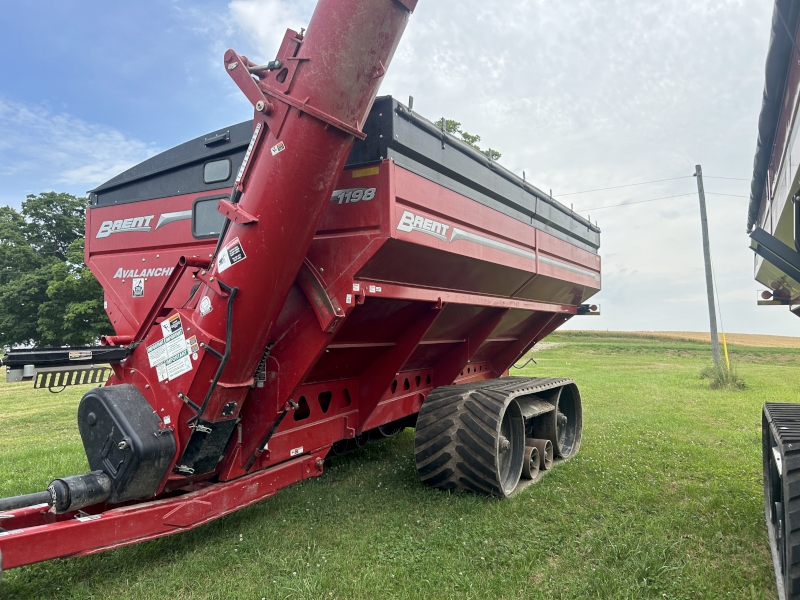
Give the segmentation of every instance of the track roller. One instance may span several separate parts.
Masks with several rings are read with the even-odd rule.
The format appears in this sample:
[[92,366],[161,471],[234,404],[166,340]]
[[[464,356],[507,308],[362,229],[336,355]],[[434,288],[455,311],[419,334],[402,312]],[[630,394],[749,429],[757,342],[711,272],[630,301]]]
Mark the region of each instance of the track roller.
[[780,599],[800,600],[800,405],[788,404],[766,403],[763,408],[762,421],[762,450],[766,521]]
[[539,466],[542,471],[547,471],[552,467],[553,459],[553,446],[550,440],[533,439],[529,438],[526,441],[526,445],[537,449],[540,461]]
[[524,456],[522,475],[522,477],[526,479],[537,480],[540,478],[540,460],[538,448],[531,446],[526,446]]

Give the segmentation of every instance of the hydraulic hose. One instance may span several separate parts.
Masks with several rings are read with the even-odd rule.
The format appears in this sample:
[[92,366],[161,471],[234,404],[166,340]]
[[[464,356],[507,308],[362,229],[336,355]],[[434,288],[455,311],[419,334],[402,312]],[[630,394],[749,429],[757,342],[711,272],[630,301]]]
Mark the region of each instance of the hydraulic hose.
[[33,493],[0,499],[0,512],[4,512],[41,504],[51,504],[52,501],[50,493],[47,491]]

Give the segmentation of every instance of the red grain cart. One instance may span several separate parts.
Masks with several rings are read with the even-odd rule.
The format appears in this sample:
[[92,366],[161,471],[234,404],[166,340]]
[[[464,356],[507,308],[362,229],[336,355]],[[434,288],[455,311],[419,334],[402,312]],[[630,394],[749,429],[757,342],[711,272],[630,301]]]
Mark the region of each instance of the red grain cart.
[[[255,106],[255,119],[198,138],[149,159],[92,191],[86,226],[86,261],[105,290],[106,309],[116,332],[99,348],[13,350],[5,360],[11,379],[34,373],[37,385],[52,387],[98,379],[104,369],[113,371],[104,387],[91,389],[79,404],[78,423],[92,473],[55,480],[47,491],[0,500],[2,565],[8,568],[61,556],[81,555],[183,531],[260,500],[297,481],[322,474],[325,458],[414,426],[417,467],[423,482],[436,488],[508,496],[555,458],[567,458],[579,450],[582,402],[572,380],[507,377],[510,366],[571,316],[593,311],[586,301],[600,289],[599,229],[390,96],[372,100],[414,2],[394,0],[321,0],[305,36],[289,30],[275,61],[259,66],[229,50],[225,67]],[[333,26],[346,15],[360,35],[342,37]]]

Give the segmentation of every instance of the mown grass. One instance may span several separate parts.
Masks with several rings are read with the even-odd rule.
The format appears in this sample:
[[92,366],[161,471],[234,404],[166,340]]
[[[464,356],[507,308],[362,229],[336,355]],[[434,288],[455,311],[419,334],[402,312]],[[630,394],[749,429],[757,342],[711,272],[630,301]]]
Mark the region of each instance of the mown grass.
[[[441,493],[421,487],[413,463],[413,431],[326,464],[326,474],[284,490],[273,497],[192,532],[89,557],[60,560],[8,571],[0,588],[1,598],[433,598],[776,598],[763,516],[760,465],[760,412],[763,401],[795,401],[800,381],[800,350],[738,347],[730,352],[747,389],[734,391],[710,390],[699,371],[710,361],[708,347],[698,343],[567,333],[548,338],[559,346],[535,354],[538,363],[511,374],[573,377],[580,385],[584,401],[584,441],[579,455],[508,501]],[[4,495],[41,490],[53,476],[84,472],[87,466],[73,420],[81,389],[56,396],[30,391],[29,386],[1,384],[0,393],[0,492]]]

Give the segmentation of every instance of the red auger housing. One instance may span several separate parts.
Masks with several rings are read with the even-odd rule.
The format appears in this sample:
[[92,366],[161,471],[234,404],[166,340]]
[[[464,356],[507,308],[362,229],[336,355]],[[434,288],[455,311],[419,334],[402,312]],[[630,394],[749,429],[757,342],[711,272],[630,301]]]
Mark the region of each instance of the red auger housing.
[[92,473],[56,480],[47,491],[0,501],[2,565],[10,568],[55,557],[86,554],[186,530],[262,499],[299,480],[321,474],[327,456],[415,426],[416,461],[423,482],[435,487],[508,496],[554,458],[572,456],[581,444],[581,397],[571,379],[508,378],[508,369],[536,343],[573,316],[595,310],[584,302],[600,290],[599,229],[484,155],[390,97],[374,99],[416,0],[320,0],[305,36],[288,30],[275,60],[260,66],[229,49],[224,67],[254,106],[254,120],[213,132],[155,156],[91,191],[86,227],[86,262],[105,290],[105,308],[116,332],[98,348],[13,351],[6,361],[11,375],[29,363],[74,375],[89,364],[110,363],[113,371],[105,386],[87,391],[78,409],[78,423]]

